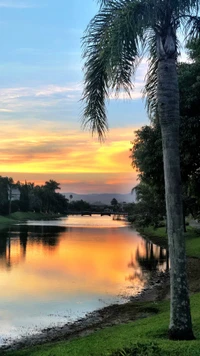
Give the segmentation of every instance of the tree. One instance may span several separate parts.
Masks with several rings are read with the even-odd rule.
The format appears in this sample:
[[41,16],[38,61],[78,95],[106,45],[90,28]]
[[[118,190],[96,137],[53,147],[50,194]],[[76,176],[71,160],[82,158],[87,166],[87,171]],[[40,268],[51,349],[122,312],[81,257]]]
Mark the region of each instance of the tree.
[[82,200],[71,201],[69,207],[70,210],[74,212],[89,211],[91,210],[91,206],[88,202],[84,201],[81,199]]
[[54,192],[59,189],[61,189],[60,187],[60,183],[57,182],[53,180],[48,180],[50,181],[46,181],[45,184],[44,188],[49,191]]
[[[190,57],[193,61],[190,63],[180,63],[178,66],[178,76],[180,91],[180,112],[181,116],[180,125],[180,150],[181,172],[183,191],[184,209],[185,213],[190,213],[197,219],[200,206],[199,181],[200,183],[200,109],[198,102],[200,95],[200,83],[198,74],[200,73],[200,63],[197,48],[200,48],[200,41],[195,41],[196,46],[193,47],[195,42],[186,44],[190,49]],[[133,145],[131,154],[132,164],[138,171],[138,177],[141,183],[149,186],[149,189],[154,192],[150,198],[157,192],[161,206],[164,198],[164,177],[162,157],[162,146],[161,131],[156,118],[150,126],[145,126],[135,132],[135,137],[132,143]],[[151,201],[144,199],[146,196],[142,195],[141,201],[149,205]],[[151,225],[153,221],[154,214],[150,214],[148,221]],[[147,206],[146,209],[149,210]]]
[[4,177],[0,176],[0,213],[3,214],[8,213],[8,189],[9,179],[8,177]]
[[118,205],[118,202],[116,198],[113,198],[111,201],[111,205],[115,207]]
[[115,212],[118,210],[119,206],[119,204],[116,198],[113,198],[110,203],[112,205],[114,213]]
[[149,67],[145,92],[147,96],[148,110],[153,112],[157,111],[161,128],[164,166],[165,193],[167,216],[169,249],[171,265],[171,304],[169,335],[170,339],[193,339],[186,271],[185,241],[183,236],[183,223],[179,147],[179,93],[177,73],[177,59],[178,47],[177,29],[182,25],[181,29],[186,27],[192,39],[199,31],[200,23],[198,16],[194,16],[198,13],[199,1],[189,0],[99,0],[100,6],[99,12],[91,21],[86,31],[84,38],[85,75],[83,99],[85,103],[83,122],[83,126],[89,126],[92,132],[97,132],[100,139],[104,139],[108,126],[105,107],[105,101],[109,96],[109,88],[119,91],[122,87],[129,94],[133,86],[132,79],[142,54],[141,49],[149,50]]
[[166,215],[165,202],[162,195],[157,188],[156,185],[147,184],[142,181],[134,188],[136,192],[138,202],[134,204],[132,211],[128,213],[128,220],[134,222],[136,226],[143,227],[147,226],[152,225],[157,228]]
[[138,202],[135,207],[134,212],[132,215],[138,225],[147,226],[152,224],[157,227],[160,219],[162,221],[164,216],[166,216],[165,202],[164,179],[162,149],[161,131],[159,126],[155,120],[154,125],[149,126],[145,126],[135,132],[135,137],[132,143],[133,145],[131,152],[132,166],[138,170],[138,177],[140,182],[136,188],[134,188],[136,192]]

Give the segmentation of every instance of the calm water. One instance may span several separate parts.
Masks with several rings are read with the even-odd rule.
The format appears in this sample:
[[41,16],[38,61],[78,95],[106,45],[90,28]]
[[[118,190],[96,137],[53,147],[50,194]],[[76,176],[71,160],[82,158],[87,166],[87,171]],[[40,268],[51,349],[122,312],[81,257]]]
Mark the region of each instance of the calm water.
[[143,288],[150,275],[151,271],[157,269],[162,270],[166,269],[166,252],[159,247],[146,242],[137,232],[122,221],[113,221],[111,217],[92,216],[92,217],[71,216],[67,218],[62,218],[56,221],[32,221],[24,225],[15,225],[0,232],[0,341],[1,345],[7,338],[15,338],[28,333],[37,332],[43,328],[55,325],[60,325],[84,316],[86,313],[113,303],[126,301],[129,296],[138,294]]

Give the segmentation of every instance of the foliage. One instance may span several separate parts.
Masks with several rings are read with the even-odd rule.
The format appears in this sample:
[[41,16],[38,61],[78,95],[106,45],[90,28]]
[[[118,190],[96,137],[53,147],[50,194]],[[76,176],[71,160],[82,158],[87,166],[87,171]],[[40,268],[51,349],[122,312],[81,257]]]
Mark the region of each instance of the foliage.
[[[200,63],[197,49],[200,48],[200,42],[193,42],[188,44],[190,57],[193,59],[193,63],[181,63],[178,67],[180,94],[180,110],[181,114],[180,133],[180,150],[181,172],[183,187],[183,196],[184,200],[185,214],[191,213],[194,217],[198,217],[198,213],[200,209],[200,116],[200,108],[199,104],[200,90],[200,82],[199,78],[200,68]],[[155,224],[154,219],[160,206],[160,213],[161,221],[165,215],[164,194],[164,178],[162,152],[162,144],[160,128],[156,118],[154,122],[151,126],[145,126],[135,132],[135,137],[131,154],[132,164],[138,171],[138,177],[141,183],[138,185],[137,192],[144,191],[144,185],[149,185],[149,195],[149,200],[147,194],[139,194],[138,198],[139,202],[138,211],[144,211],[144,216],[149,216],[149,219],[139,220],[137,218],[139,226],[146,226],[149,224]],[[149,209],[148,204],[155,205],[155,211],[148,214]]]
[[113,198],[111,201],[111,205],[113,206],[117,206],[118,204],[118,202],[116,198]]
[[73,201],[70,202],[68,206],[70,212],[78,212],[87,211],[91,211],[91,205],[85,201],[84,202],[81,198],[81,200]]
[[109,89],[118,93],[120,89],[124,90],[129,96],[133,87],[132,78],[145,51],[149,52],[149,67],[147,77],[147,83],[145,92],[150,110],[156,111],[157,100],[156,96],[157,80],[158,56],[158,48],[160,57],[166,55],[171,56],[177,52],[178,42],[176,36],[176,31],[181,24],[185,29],[190,39],[195,38],[199,28],[199,18],[193,14],[198,12],[198,1],[183,1],[178,0],[170,1],[166,0],[162,1],[154,1],[156,0],[143,1],[106,0],[100,2],[100,8],[98,13],[90,22],[85,32],[83,39],[83,56],[85,60],[85,77],[83,99],[85,103],[83,118],[83,127],[87,126],[91,129],[92,133],[97,132],[100,139],[104,138],[105,133],[108,128],[105,101],[109,99],[110,93]]
[[7,215],[9,211],[8,194],[8,187],[10,187],[14,183],[12,178],[10,177],[4,177],[0,176],[0,214],[3,214],[5,212]]
[[[23,183],[20,182],[14,183],[13,178],[3,177],[0,176],[0,214],[5,215],[9,213],[9,205],[12,212],[20,211],[24,212],[33,211],[39,212],[58,213],[66,213],[68,206],[68,200],[61,194],[56,192],[56,190],[60,189],[60,183],[53,180],[46,181],[44,185],[38,186],[40,185],[35,186],[34,183],[27,182]],[[8,191],[8,187],[18,188],[20,192],[20,200],[10,201]]]
[[165,210],[165,204],[164,197],[160,193],[155,185],[149,185],[145,183],[141,182],[135,189],[136,191],[138,202],[134,205],[132,210],[129,214],[129,221],[133,222],[137,226],[146,226],[153,225],[155,228],[159,226],[160,222],[165,218],[166,211]]

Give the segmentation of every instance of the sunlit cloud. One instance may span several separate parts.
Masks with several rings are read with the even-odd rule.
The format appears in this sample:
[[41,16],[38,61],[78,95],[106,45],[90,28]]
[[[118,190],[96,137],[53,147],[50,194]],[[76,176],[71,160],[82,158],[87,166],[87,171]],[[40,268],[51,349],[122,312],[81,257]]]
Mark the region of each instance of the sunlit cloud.
[[[1,172],[18,179],[18,173],[23,179],[28,179],[32,177],[33,180],[42,181],[57,177],[62,185],[77,191],[76,187],[82,191],[101,191],[103,186],[106,192],[110,190],[119,191],[124,184],[125,191],[130,191],[134,174],[134,181],[137,175],[132,170],[130,156],[131,141],[134,135],[133,131],[138,128],[123,128],[111,130],[105,143],[101,145],[97,139],[91,137],[90,133],[69,129],[66,123],[53,128],[49,122],[39,122],[37,126],[34,122],[23,123],[12,120],[1,122],[2,128],[0,135],[0,147],[1,155],[0,160]],[[38,175],[37,179],[33,178]]]

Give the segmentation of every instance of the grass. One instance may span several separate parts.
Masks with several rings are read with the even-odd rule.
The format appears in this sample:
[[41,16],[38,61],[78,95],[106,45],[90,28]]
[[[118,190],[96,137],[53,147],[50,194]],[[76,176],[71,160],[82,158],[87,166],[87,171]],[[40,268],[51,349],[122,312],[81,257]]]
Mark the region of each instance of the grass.
[[[149,303],[143,303],[144,307],[154,307],[158,308],[159,313],[156,314],[147,318],[111,327],[98,331],[91,335],[71,341],[65,341],[47,345],[39,346],[18,351],[12,351],[5,354],[8,356],[66,356],[106,356],[111,355],[113,351],[125,348],[135,344],[135,347],[139,352],[134,354],[143,356],[148,355],[171,355],[192,356],[200,354],[200,298],[200,294],[196,294],[191,297],[191,305],[194,327],[194,332],[197,340],[193,341],[169,341],[167,338],[167,332],[169,320],[169,302]],[[122,353],[117,355],[127,355]]]
[[185,233],[186,237],[186,252],[188,256],[200,258],[200,230],[191,227],[187,227],[187,232]]
[[63,215],[53,214],[49,214],[30,212],[19,212],[21,211],[10,214],[9,216],[0,216],[0,226],[3,225],[9,225],[14,223],[17,221],[36,220],[46,220],[58,218],[62,216]]
[[[187,232],[185,233],[186,241],[186,254],[191,257],[195,257],[200,258],[200,230],[197,229],[190,226],[187,226]],[[141,229],[140,230],[141,235],[142,235],[148,238],[153,242],[157,244],[162,245],[165,247],[167,246],[167,237],[166,228],[162,227],[155,229],[152,226]]]
[[9,224],[14,222],[14,220],[8,217],[2,216],[0,216],[0,224]]

